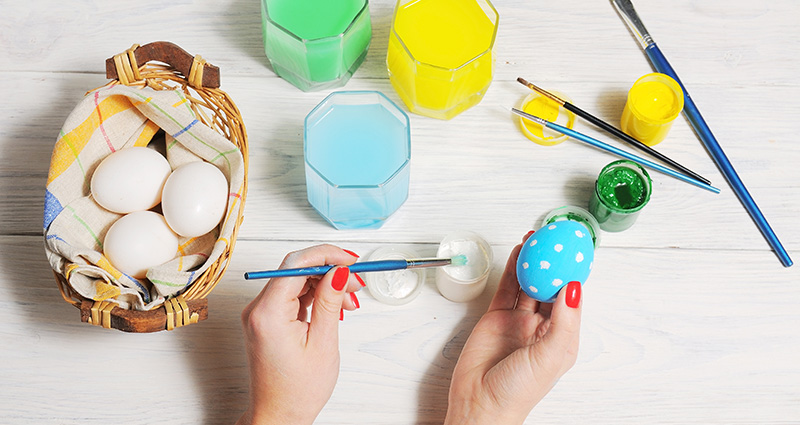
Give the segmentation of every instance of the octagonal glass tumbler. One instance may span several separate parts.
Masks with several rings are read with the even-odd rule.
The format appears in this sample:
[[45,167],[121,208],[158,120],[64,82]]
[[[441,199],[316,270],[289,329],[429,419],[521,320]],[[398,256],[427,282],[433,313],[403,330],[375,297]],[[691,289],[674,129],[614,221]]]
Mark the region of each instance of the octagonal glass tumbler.
[[480,102],[491,84],[493,73],[493,48],[498,26],[498,13],[488,0],[399,0],[395,7],[387,53],[387,66],[391,83],[399,96],[411,112],[440,119],[450,119]]
[[410,165],[410,129],[408,116],[383,94],[376,91],[342,91],[332,93],[311,111],[305,119],[304,134],[305,171],[308,201],[317,212],[337,229],[377,228],[406,201],[409,191]]
[[372,34],[368,0],[261,0],[262,24],[265,52],[276,74],[304,91],[314,91],[344,86],[366,57]]

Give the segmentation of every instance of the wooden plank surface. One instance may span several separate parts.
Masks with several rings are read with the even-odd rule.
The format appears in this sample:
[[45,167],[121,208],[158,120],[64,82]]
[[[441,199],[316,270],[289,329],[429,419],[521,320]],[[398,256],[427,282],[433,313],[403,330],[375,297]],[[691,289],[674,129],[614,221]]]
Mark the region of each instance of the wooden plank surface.
[[[342,367],[338,386],[317,424],[441,424],[451,371],[470,330],[488,304],[509,251],[550,209],[569,204],[586,207],[597,172],[614,158],[571,141],[548,149],[525,140],[508,110],[529,93],[514,80],[520,77],[569,95],[576,105],[613,123],[619,120],[629,85],[651,69],[637,44],[608,1],[494,1],[500,17],[494,82],[482,103],[447,123],[411,114],[412,160],[410,199],[377,231],[335,231],[306,202],[302,144],[303,117],[331,91],[303,93],[274,75],[263,52],[258,1],[221,1],[55,2],[36,0],[0,6],[0,192],[0,423],[82,424],[109,423],[232,423],[246,406],[248,380],[238,315],[263,283],[243,280],[242,272],[276,267],[287,252],[325,241],[366,255],[382,245],[411,245],[423,255],[433,255],[440,238],[456,229],[481,233],[493,247],[495,260],[487,291],[472,303],[455,304],[438,295],[431,275],[417,300],[402,307],[383,306],[363,290],[360,310],[347,315],[341,326]],[[577,364],[527,418],[528,424],[755,423],[800,423],[800,268],[783,269],[683,118],[679,118],[659,150],[712,180],[723,192],[717,196],[654,172],[654,195],[631,230],[604,234],[585,293],[581,348]],[[222,85],[241,109],[249,135],[250,173],[245,218],[229,270],[209,298],[209,319],[176,331],[139,335],[104,330],[80,322],[79,311],[62,300],[44,255],[41,226],[44,189],[51,151],[64,120],[86,91],[105,83],[103,60],[132,46],[166,39],[220,67]],[[738,172],[794,260],[800,259],[800,82],[800,8],[794,0],[748,1],[636,0],[637,11],[691,93]],[[385,55],[394,1],[370,1],[373,35],[368,57],[344,90],[379,90],[399,103],[386,75]],[[579,120],[574,128],[603,140],[610,139]]]

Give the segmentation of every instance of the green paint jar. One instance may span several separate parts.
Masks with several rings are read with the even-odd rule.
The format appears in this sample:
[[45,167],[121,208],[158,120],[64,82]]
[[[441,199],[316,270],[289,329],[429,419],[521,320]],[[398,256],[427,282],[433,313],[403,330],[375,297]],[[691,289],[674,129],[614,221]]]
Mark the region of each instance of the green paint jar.
[[591,236],[594,248],[598,248],[600,241],[600,229],[599,224],[595,217],[586,209],[575,206],[567,205],[555,209],[549,212],[544,218],[540,227],[543,227],[549,224],[561,221],[574,221],[579,223],[586,227]]
[[633,225],[640,211],[649,201],[652,190],[652,181],[646,170],[638,164],[628,160],[618,160],[607,165],[602,169],[595,183],[595,190],[589,204],[589,210],[598,222],[601,229],[608,232],[617,232],[625,230]]

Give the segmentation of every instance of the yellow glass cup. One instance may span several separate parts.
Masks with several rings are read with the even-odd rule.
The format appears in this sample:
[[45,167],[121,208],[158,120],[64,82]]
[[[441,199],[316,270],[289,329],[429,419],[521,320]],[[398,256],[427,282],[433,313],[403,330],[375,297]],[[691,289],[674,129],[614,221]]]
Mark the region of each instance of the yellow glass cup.
[[659,73],[652,73],[643,76],[636,81],[628,92],[628,96],[621,119],[621,130],[648,146],[654,146],[664,140],[668,133],[674,120],[682,111],[684,104],[684,94],[679,84],[672,78],[667,75]]
[[439,119],[449,119],[480,102],[492,81],[494,59],[492,50],[496,35],[499,15],[488,0],[398,0],[395,8],[387,52],[387,66],[391,83],[401,99],[411,112]]

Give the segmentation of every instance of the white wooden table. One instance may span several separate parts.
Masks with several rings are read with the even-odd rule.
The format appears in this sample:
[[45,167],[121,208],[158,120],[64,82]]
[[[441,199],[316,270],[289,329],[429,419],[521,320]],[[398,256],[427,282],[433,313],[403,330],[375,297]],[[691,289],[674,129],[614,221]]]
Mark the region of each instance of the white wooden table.
[[[326,241],[366,255],[379,246],[412,244],[422,255],[433,255],[442,236],[457,229],[479,232],[491,243],[496,257],[488,288],[480,298],[462,305],[440,297],[431,277],[416,301],[401,307],[384,306],[362,290],[360,311],[347,314],[341,326],[341,377],[332,398],[318,419],[319,424],[435,424],[443,419],[451,373],[465,339],[489,302],[510,249],[553,208],[569,204],[586,207],[598,171],[615,157],[571,141],[548,149],[524,139],[507,109],[529,93],[516,77],[568,94],[575,104],[611,122],[618,122],[629,85],[651,69],[638,45],[608,1],[495,1],[500,18],[494,82],[482,103],[448,122],[413,115],[410,199],[377,231],[336,231],[317,215],[306,201],[302,146],[303,117],[330,92],[303,93],[274,75],[263,53],[258,0],[105,2],[28,0],[0,4],[0,397],[0,423],[70,424],[143,423],[232,423],[246,406],[248,378],[239,313],[264,282],[243,280],[242,272],[276,267],[286,252]],[[782,267],[682,116],[658,149],[712,180],[723,191],[718,196],[654,172],[654,196],[631,229],[618,234],[604,233],[593,272],[585,288],[581,351],[576,365],[532,412],[527,423],[800,423],[800,266]],[[41,226],[44,189],[51,151],[65,118],[86,91],[105,83],[104,60],[133,44],[169,40],[221,67],[222,85],[242,111],[249,135],[250,169],[245,219],[229,270],[209,298],[209,320],[170,332],[130,334],[80,324],[78,311],[62,300],[44,255]],[[800,260],[800,25],[800,7],[795,0],[746,1],[740,0],[638,0],[634,3],[648,28],[681,77],[751,193],[795,261]],[[367,59],[344,89],[378,90],[400,102],[388,81],[385,60],[393,1],[371,1],[373,39]],[[612,140],[579,119],[575,129],[608,141]]]

